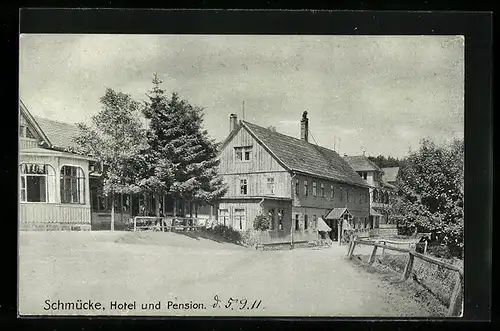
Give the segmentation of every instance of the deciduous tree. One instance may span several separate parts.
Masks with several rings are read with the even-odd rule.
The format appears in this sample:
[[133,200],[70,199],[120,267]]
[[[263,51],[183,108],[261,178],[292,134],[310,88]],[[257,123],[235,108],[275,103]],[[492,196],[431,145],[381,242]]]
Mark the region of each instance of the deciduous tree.
[[105,194],[111,196],[111,230],[114,230],[115,194],[126,194],[135,192],[137,188],[133,172],[130,167],[135,161],[137,157],[146,146],[145,133],[137,116],[139,103],[126,94],[107,88],[104,95],[101,99],[102,109],[98,114],[92,117],[90,125],[82,123],[77,124],[80,130],[80,135],[75,140],[78,151],[92,156],[98,160],[102,176],[102,189]]
[[394,204],[392,213],[404,227],[415,227],[419,232],[431,232],[441,242],[445,244],[456,253],[460,254],[463,246],[463,228],[464,216],[463,212],[464,184],[464,147],[463,140],[454,140],[451,144],[437,145],[431,140],[422,140],[418,150],[411,153],[400,170],[398,177],[398,185],[402,198],[400,202]]

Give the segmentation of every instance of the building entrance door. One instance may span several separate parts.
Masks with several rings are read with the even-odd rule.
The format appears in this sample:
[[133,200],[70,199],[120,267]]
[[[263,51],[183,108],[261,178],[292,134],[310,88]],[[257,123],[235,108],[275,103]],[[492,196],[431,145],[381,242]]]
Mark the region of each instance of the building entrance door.
[[332,241],[338,241],[338,231],[339,233],[338,224],[338,220],[329,220],[327,224],[332,229],[329,233],[329,236]]

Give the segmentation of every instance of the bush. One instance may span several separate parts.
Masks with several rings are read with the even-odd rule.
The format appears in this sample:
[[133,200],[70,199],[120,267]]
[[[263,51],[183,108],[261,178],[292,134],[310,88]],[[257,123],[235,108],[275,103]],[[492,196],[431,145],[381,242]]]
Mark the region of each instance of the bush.
[[252,247],[253,247],[258,244],[260,244],[260,240],[259,239],[258,234],[255,230],[249,229],[247,229],[247,230],[243,232],[242,238],[242,242],[246,245]]
[[237,231],[230,227],[223,225],[216,225],[210,229],[210,231],[218,235],[231,242],[235,243],[239,243],[243,240],[242,239],[240,232]]
[[270,228],[269,224],[269,220],[263,215],[257,215],[254,221],[254,229],[262,231],[267,230]]

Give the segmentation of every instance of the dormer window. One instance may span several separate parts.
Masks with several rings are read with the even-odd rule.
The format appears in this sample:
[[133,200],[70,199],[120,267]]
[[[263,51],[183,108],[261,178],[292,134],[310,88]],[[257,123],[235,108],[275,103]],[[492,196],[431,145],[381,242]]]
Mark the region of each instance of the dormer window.
[[360,176],[361,177],[365,180],[367,179],[367,172],[358,172],[358,173]]
[[251,153],[252,147],[250,146],[246,147],[235,147],[235,161],[240,162],[247,162],[251,160]]

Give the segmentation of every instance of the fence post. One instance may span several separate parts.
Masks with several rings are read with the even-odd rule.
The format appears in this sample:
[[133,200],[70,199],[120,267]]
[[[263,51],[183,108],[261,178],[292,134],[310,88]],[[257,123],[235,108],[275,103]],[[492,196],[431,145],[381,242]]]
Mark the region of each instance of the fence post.
[[350,260],[352,257],[353,252],[356,245],[356,240],[354,239],[351,240],[352,244],[350,246],[350,251],[349,249],[348,256]]
[[136,230],[136,221],[137,217],[134,217],[134,233]]
[[462,300],[463,280],[462,274],[458,271],[455,284],[454,289],[450,298],[450,302],[448,310],[448,316],[459,316],[461,313],[462,304]]
[[386,240],[382,241],[384,246],[382,250],[382,255],[385,254],[385,249],[386,241],[384,241]]
[[373,264],[375,260],[376,253],[378,246],[375,244],[369,260],[369,264]]
[[427,248],[428,243],[427,240],[425,240],[424,245],[423,255],[424,254],[426,254]]
[[409,252],[409,259],[405,268],[403,275],[403,280],[407,280],[412,272],[414,259],[414,255]]

